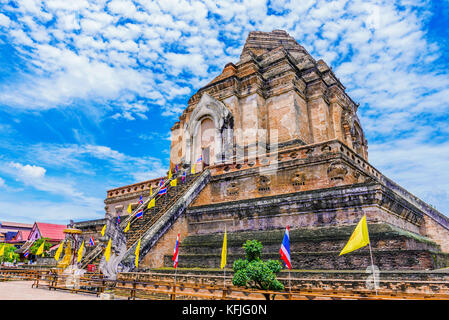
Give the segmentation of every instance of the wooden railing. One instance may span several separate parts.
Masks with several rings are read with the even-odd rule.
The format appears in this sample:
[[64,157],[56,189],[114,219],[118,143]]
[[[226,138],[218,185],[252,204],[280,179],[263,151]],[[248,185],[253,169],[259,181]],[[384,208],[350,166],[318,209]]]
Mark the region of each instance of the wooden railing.
[[[303,285],[281,291],[259,290],[232,286],[230,276],[223,284],[223,277],[211,276],[204,281],[198,281],[203,275],[179,275],[176,280],[173,274],[164,274],[146,275],[145,279],[139,279],[139,274],[135,273],[125,278],[112,281],[103,278],[101,274],[95,273],[86,273],[80,276],[74,277],[70,275],[62,274],[60,270],[54,269],[40,270],[10,269],[0,269],[0,280],[33,280],[32,288],[46,288],[56,290],[64,290],[74,293],[86,293],[99,295],[107,290],[112,290],[118,296],[129,299],[167,299],[234,300],[263,300],[267,299],[284,300],[305,300],[322,299],[343,300],[347,299],[368,300],[449,300],[449,293],[446,289],[449,285],[449,281],[443,280],[430,280],[426,281],[412,280],[383,280],[376,294],[375,290],[362,289],[361,285],[358,289],[342,288],[332,288],[332,283],[351,282],[365,282],[367,279],[311,279],[291,278],[292,283],[299,283]],[[406,289],[424,284],[431,286],[438,286],[444,289],[440,292],[412,292]],[[387,289],[390,283],[400,282],[403,290],[395,290]],[[308,284],[324,283],[328,283],[322,287],[304,288]],[[216,283],[210,283],[211,278],[216,278]],[[279,278],[283,283],[287,279]]]

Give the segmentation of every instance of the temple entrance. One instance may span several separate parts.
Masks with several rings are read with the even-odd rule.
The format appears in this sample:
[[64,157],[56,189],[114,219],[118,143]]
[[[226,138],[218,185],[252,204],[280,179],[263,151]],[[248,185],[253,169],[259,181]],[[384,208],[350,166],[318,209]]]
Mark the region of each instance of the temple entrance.
[[194,165],[197,173],[207,166],[213,166],[219,163],[223,163],[225,156],[233,150],[233,134],[232,130],[233,126],[233,120],[232,115],[224,104],[205,93],[196,107],[193,111],[188,123],[185,127],[186,132],[184,134],[189,138],[185,140],[185,159],[186,163],[190,163],[191,169]]
[[201,170],[208,166],[214,165],[214,157],[215,151],[214,153],[215,133],[215,126],[213,120],[209,118],[206,118],[201,121],[200,128],[199,136],[200,140],[198,145],[200,148],[197,158],[202,158],[202,162],[197,165],[201,167]]

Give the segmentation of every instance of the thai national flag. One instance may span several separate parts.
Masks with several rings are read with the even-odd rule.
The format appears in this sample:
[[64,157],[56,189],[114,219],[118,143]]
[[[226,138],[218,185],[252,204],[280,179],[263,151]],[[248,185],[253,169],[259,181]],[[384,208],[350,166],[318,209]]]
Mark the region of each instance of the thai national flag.
[[202,160],[202,155],[198,158],[197,162],[201,162]]
[[117,216],[117,224],[120,224],[120,216]]
[[143,202],[142,195],[141,195],[139,200],[139,204],[143,204]]
[[184,183],[186,178],[186,171],[184,171],[182,177],[182,183]]
[[164,181],[162,177],[159,185],[162,186],[164,183]]
[[27,258],[29,254],[29,253],[28,249],[24,254],[24,257]]
[[161,188],[158,193],[159,195],[163,195],[167,193],[167,187],[163,187],[165,188]]
[[174,268],[177,268],[178,262],[179,243],[179,239],[180,235],[179,233],[177,236],[177,238],[174,250],[174,254],[172,259],[174,262]]
[[89,241],[89,245],[92,246],[96,245],[95,244],[95,242],[93,236],[91,236]]
[[136,213],[135,217],[138,219],[142,218],[143,216],[143,209],[141,209]]
[[176,165],[175,168],[175,173],[179,172],[178,171],[178,165]]
[[284,236],[282,244],[280,250],[281,259],[285,262],[286,266],[291,270],[291,259],[290,255],[289,238],[289,226],[287,226]]

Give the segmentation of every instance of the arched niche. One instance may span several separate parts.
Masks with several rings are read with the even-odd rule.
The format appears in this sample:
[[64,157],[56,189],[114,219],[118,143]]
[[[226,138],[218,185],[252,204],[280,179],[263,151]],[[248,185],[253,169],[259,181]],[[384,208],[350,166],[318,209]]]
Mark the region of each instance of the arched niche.
[[[215,99],[205,92],[190,116],[189,120],[184,127],[184,133],[186,137],[186,163],[193,165],[202,154],[202,143],[201,139],[205,128],[209,130],[208,136],[213,136],[213,144],[203,145],[210,148],[209,153],[214,157],[210,159],[210,164],[217,164],[225,162],[232,155],[233,145],[233,135],[232,131],[233,127],[233,118],[231,113],[227,107],[221,102]],[[212,134],[209,133],[212,129]]]

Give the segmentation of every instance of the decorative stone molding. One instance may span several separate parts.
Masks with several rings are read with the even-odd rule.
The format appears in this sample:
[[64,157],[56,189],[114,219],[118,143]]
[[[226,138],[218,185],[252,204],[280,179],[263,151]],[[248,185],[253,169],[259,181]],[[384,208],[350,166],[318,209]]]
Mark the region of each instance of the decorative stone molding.
[[239,188],[240,189],[237,183],[235,182],[231,182],[226,189],[226,193],[227,195],[232,197],[233,196],[237,196],[239,192]]
[[267,176],[262,175],[258,177],[257,182],[257,187],[259,192],[266,192],[270,191],[270,185],[271,181],[269,177]]
[[298,169],[293,173],[293,177],[291,179],[292,184],[297,187],[298,186],[305,185],[306,177],[305,173]]
[[117,214],[121,214],[123,212],[124,206],[125,205],[119,205],[115,206],[115,211]]
[[331,181],[343,181],[348,172],[348,169],[346,164],[340,160],[336,160],[331,163],[328,168],[327,171],[328,176]]

